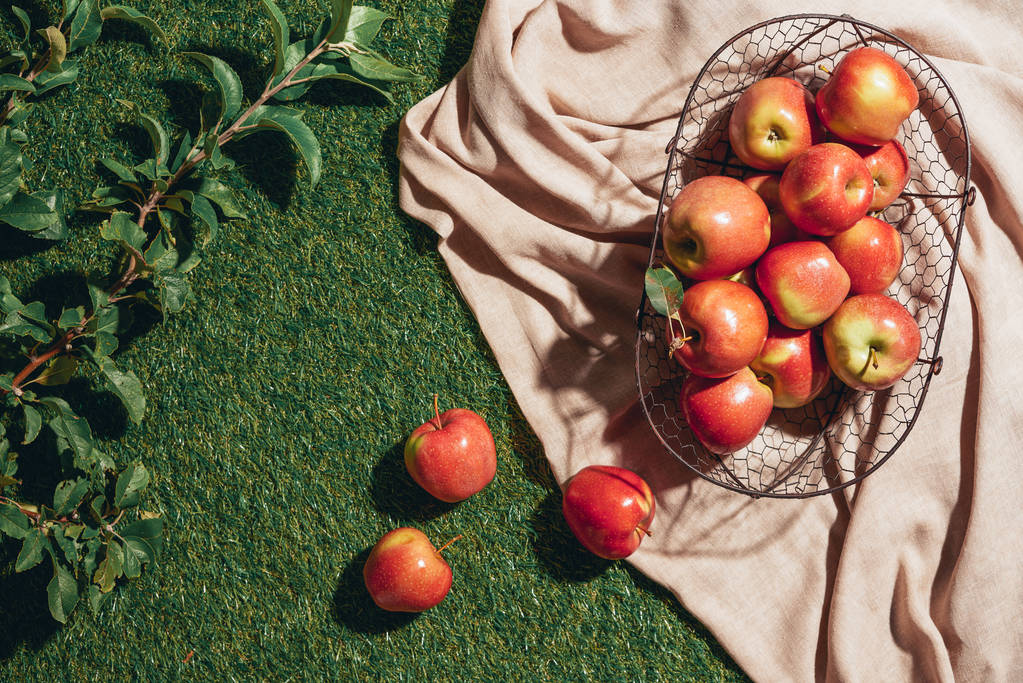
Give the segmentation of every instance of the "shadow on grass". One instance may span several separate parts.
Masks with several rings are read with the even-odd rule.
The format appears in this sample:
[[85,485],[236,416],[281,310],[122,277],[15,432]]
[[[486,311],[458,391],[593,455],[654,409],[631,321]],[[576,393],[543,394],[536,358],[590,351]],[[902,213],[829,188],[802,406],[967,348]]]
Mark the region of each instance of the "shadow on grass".
[[345,569],[335,592],[332,608],[332,617],[345,629],[364,634],[379,634],[395,630],[408,625],[418,617],[418,613],[389,612],[376,606],[366,589],[362,571],[372,549],[367,548],[356,556]]
[[435,498],[419,486],[408,473],[404,460],[404,440],[393,445],[373,469],[371,488],[371,495],[375,505],[380,512],[398,520],[421,522],[438,517],[451,511],[456,507],[458,503],[446,503]]
[[34,255],[46,251],[56,243],[48,240],[37,239],[22,231],[5,224],[0,223],[0,261],[14,261],[23,257]]
[[20,546],[13,542],[0,543],[0,594],[2,601],[0,612],[0,662],[9,659],[22,647],[32,650],[40,650],[55,636],[61,626],[51,618],[46,602],[46,586],[52,575],[52,570],[45,564],[23,573],[14,573],[14,562]]
[[583,582],[591,580],[603,573],[610,567],[612,563],[591,553],[582,546],[568,527],[562,512],[562,495],[560,491],[553,491],[546,496],[529,521],[533,549],[544,568],[552,578],[560,581]]

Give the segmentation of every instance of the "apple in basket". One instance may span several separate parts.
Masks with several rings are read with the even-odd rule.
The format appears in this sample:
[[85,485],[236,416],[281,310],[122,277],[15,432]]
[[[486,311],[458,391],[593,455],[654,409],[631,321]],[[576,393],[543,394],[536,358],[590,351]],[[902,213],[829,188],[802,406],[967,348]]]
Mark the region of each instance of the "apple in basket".
[[693,373],[701,376],[720,377],[731,375],[751,362],[761,349],[768,331],[768,317],[763,304],[752,289],[738,282],[723,279],[697,282],[686,291],[676,317],[669,317],[667,338],[676,360]]
[[731,453],[745,447],[754,440],[770,416],[773,401],[771,389],[759,381],[755,373],[747,366],[727,378],[705,378],[691,373],[684,381],[679,398],[680,409],[695,437],[711,452],[722,455]]
[[756,359],[749,366],[757,375],[759,380],[771,388],[774,407],[791,408],[805,405],[815,399],[826,385],[831,373],[821,342],[812,330],[793,330],[776,321],[772,321],[766,341]]
[[779,197],[784,210],[796,227],[814,235],[830,236],[847,229],[865,215],[873,196],[873,179],[862,157],[848,146],[830,142],[813,146],[792,160],[783,172],[779,186]]
[[843,140],[854,143],[879,146],[894,138],[909,115],[918,105],[919,93],[913,81],[902,66],[884,51],[870,47],[861,47],[846,54],[837,65],[825,84],[816,94],[816,107],[820,120],[830,131]]
[[761,170],[781,170],[793,158],[811,146],[823,140],[825,132],[818,119],[813,94],[799,82],[786,77],[770,77],[755,82],[736,101],[729,118],[728,138],[734,152],[745,164]]
[[893,226],[874,217],[866,216],[849,229],[829,239],[825,243],[850,277],[850,294],[883,293],[897,276],[903,264],[903,244],[900,236]]
[[378,606],[386,611],[407,612],[420,612],[439,604],[446,596],[451,588],[453,577],[451,569],[440,553],[461,536],[457,537],[437,550],[424,533],[414,528],[402,527],[386,533],[372,549],[363,568],[364,582],[371,597]]
[[909,180],[911,171],[907,153],[901,143],[896,140],[892,140],[878,147],[850,145],[864,160],[873,179],[874,189],[873,198],[869,206],[868,211],[880,211],[892,204],[905,188]]
[[918,359],[921,345],[921,336],[917,322],[900,302],[880,294],[863,294],[851,297],[845,301],[823,327],[823,344],[830,367],[843,382],[852,388],[865,391],[889,388],[905,375]]
[[705,176],[688,183],[671,203],[663,227],[663,246],[669,261],[685,276],[696,279],[709,279],[727,277],[751,265],[766,250],[770,236],[770,217],[766,206],[757,193],[735,178],[724,176]]
[[798,230],[785,213],[779,197],[780,174],[758,174],[744,179],[743,182],[757,193],[762,199],[769,210],[770,222],[770,237],[768,249],[784,242],[809,239],[808,234]]
[[620,559],[631,555],[638,547],[645,535],[650,535],[649,529],[655,513],[655,499],[646,481],[633,471],[621,467],[593,465],[581,469],[566,482],[563,497],[563,515],[570,529],[583,546],[595,554],[606,559]]
[[809,329],[821,324],[831,316],[847,296],[850,286],[850,277],[827,246],[819,241],[801,241],[782,244],[769,250],[759,261],[756,268],[756,278],[758,286],[772,308],[776,318],[787,327],[795,329]]

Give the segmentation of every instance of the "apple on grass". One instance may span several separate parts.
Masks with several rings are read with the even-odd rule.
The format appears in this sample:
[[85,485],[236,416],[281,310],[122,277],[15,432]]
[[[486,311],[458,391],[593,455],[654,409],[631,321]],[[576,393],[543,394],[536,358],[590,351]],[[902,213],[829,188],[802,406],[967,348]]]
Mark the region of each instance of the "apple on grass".
[[903,265],[903,244],[900,236],[893,226],[874,217],[866,216],[849,229],[827,240],[827,245],[850,277],[850,294],[883,293],[896,278]]
[[908,156],[903,146],[897,140],[892,140],[878,147],[862,145],[850,145],[864,160],[873,179],[874,187],[873,198],[868,208],[869,211],[880,211],[892,204],[905,188],[909,180],[911,171]]
[[917,362],[921,345],[921,336],[917,322],[900,302],[880,294],[863,294],[848,298],[824,326],[822,336],[824,348],[830,367],[843,382],[854,389],[865,391],[885,389],[895,384]]
[[826,245],[818,241],[802,241],[783,244],[768,251],[759,261],[756,268],[756,278],[758,286],[770,305],[777,319],[784,325],[793,329],[809,329],[821,324],[830,317],[847,296],[850,286],[850,277]]
[[562,509],[566,522],[577,539],[591,552],[606,559],[620,559],[631,555],[639,546],[644,536],[650,535],[649,528],[654,516],[655,502],[651,489],[639,475],[627,469],[613,466],[592,465],[581,469],[565,483]]
[[821,122],[835,135],[848,142],[875,146],[879,146],[896,137],[903,123],[919,102],[919,93],[913,81],[903,67],[884,51],[870,47],[861,47],[846,54],[838,64],[823,87],[818,91],[815,104]]
[[687,184],[670,205],[663,227],[663,246],[669,261],[685,276],[694,279],[710,279],[730,276],[755,262],[766,249],[770,238],[770,217],[766,206],[756,193],[737,179],[725,176],[704,176]]
[[755,82],[736,101],[729,118],[728,139],[735,154],[745,164],[761,170],[781,170],[793,158],[811,146],[823,140],[824,130],[818,119],[813,95],[800,82],[784,77],[770,77]]
[[493,480],[497,466],[495,442],[485,421],[475,412],[462,408],[449,409],[443,413],[439,412],[437,394],[433,398],[435,416],[415,429],[406,441],[404,455],[406,467],[413,480],[433,496],[445,502],[457,502],[465,499],[481,490]]
[[779,185],[779,198],[786,214],[797,228],[814,235],[829,236],[846,230],[865,215],[873,197],[873,179],[863,158],[847,145],[828,142],[813,146],[791,161],[783,172]]
[[421,612],[438,604],[447,596],[452,584],[452,570],[441,555],[442,551],[462,536],[457,536],[438,550],[423,532],[409,527],[402,527],[386,533],[372,549],[363,568],[364,581],[370,595],[376,604],[384,610],[398,612]]
[[722,455],[742,449],[755,439],[771,414],[773,402],[771,389],[757,379],[756,374],[747,366],[727,378],[706,378],[691,374],[684,380],[679,399],[680,408],[695,437],[711,452]]
[[757,355],[767,335],[768,319],[763,303],[752,289],[738,282],[723,279],[700,281],[686,290],[675,318],[669,316],[667,336],[675,358],[694,374],[710,377],[720,377],[732,374],[749,364]]
[[821,343],[811,330],[793,330],[776,321],[772,321],[767,338],[758,356],[750,365],[760,381],[771,388],[774,406],[780,408],[792,408],[806,405],[815,399],[825,387],[831,372]]

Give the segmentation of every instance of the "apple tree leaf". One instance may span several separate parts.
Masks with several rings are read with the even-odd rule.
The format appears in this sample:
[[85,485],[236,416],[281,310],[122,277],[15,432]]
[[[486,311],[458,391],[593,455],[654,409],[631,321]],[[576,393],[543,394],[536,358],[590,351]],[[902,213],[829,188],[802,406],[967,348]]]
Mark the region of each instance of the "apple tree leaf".
[[665,316],[676,317],[683,298],[683,286],[671,269],[664,266],[647,269],[645,276],[645,288],[646,294],[654,310]]

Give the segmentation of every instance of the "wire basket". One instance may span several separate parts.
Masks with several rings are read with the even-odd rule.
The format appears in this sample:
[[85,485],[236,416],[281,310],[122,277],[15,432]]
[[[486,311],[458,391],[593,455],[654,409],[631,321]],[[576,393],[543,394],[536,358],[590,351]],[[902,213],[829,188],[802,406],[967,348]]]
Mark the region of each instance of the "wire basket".
[[731,490],[757,497],[803,498],[832,492],[860,481],[886,461],[904,441],[917,418],[932,378],[942,370],[939,349],[967,206],[973,203],[976,190],[970,187],[970,146],[965,119],[949,85],[929,60],[895,35],[849,16],[795,15],[769,20],[746,29],[724,44],[706,63],[689,91],[676,132],[666,150],[669,155],[648,265],[665,263],[660,234],[667,207],[686,183],[705,175],[747,176],[761,172],[740,164],[727,143],[728,118],[733,104],[747,87],[767,76],[786,76],[799,81],[815,93],[846,52],[865,45],[883,50],[903,66],[919,88],[920,102],[897,136],[910,158],[911,176],[903,194],[879,216],[900,231],[905,252],[903,269],[886,293],[902,303],[919,324],[922,343],[919,360],[899,382],[884,391],[860,392],[847,388],[835,376],[819,398],[805,407],[774,411],[757,438],[743,450],[724,456],[713,454],[695,439],[679,409],[678,398],[687,371],[668,354],[665,319],[653,309],[644,292],[637,314],[636,372],[640,399],[651,426],[668,451],[699,476]]

